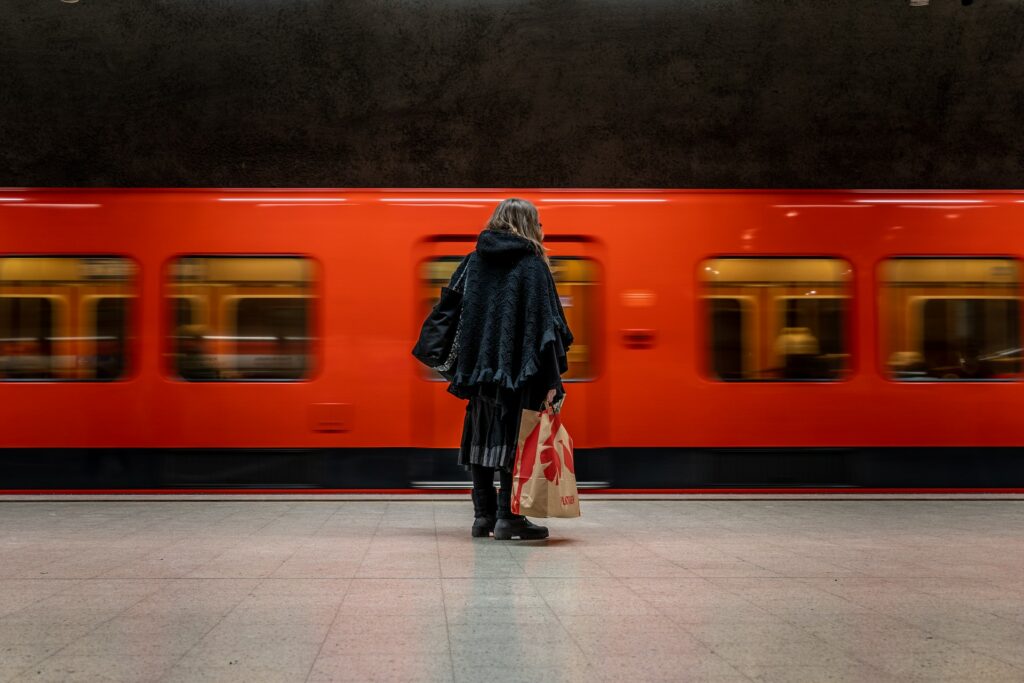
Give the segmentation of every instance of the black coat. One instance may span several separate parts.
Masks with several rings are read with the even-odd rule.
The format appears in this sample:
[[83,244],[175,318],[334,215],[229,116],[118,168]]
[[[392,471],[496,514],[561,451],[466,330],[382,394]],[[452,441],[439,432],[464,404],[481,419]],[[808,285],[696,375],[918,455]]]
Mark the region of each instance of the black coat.
[[548,266],[527,239],[508,233],[485,230],[478,237],[476,250],[465,258],[451,278],[456,283],[465,269],[458,359],[454,368],[449,391],[460,398],[470,398],[491,389],[520,394],[525,391],[543,396],[551,387],[561,392],[559,377],[568,367],[566,353],[573,340]]

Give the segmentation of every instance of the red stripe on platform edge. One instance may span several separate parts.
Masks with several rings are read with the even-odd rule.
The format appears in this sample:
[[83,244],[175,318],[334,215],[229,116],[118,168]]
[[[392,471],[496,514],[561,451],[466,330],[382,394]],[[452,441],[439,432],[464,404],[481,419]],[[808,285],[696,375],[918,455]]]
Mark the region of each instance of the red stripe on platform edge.
[[682,494],[702,495],[711,494],[829,494],[843,495],[848,494],[979,494],[983,493],[1000,494],[1024,494],[1024,488],[916,488],[912,487],[892,488],[878,488],[793,487],[789,488],[697,488],[675,489],[584,489],[581,494],[593,493],[608,494]]
[[[368,494],[391,495],[465,495],[470,488],[460,489],[293,489],[270,488],[266,489],[212,488],[191,489],[187,488],[162,489],[0,489],[0,495],[206,495],[359,495]],[[1024,494],[1024,488],[821,488],[696,488],[674,489],[583,489],[580,494],[602,494],[687,495],[732,494],[739,495],[762,494],[774,495],[781,494],[998,494]]]

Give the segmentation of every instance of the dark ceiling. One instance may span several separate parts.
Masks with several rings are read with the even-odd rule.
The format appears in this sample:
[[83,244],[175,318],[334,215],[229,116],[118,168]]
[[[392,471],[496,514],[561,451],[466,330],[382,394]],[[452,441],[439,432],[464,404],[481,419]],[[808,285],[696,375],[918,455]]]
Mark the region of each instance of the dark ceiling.
[[1024,158],[1024,3],[1013,0],[978,0],[968,8],[958,0],[932,0],[928,7],[910,7],[908,0],[345,0],[149,0],[145,2],[6,0],[0,20],[0,186],[403,186],[1020,188]]

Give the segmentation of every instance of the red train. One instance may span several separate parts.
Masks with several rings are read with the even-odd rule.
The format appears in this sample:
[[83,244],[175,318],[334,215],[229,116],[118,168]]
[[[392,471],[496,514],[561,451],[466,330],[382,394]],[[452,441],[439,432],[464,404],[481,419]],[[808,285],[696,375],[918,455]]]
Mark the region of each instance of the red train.
[[538,204],[557,282],[575,335],[564,416],[577,444],[579,477],[588,486],[626,490],[1024,488],[1024,450],[1021,318],[1024,192],[458,190],[11,190],[0,191],[0,489],[159,489],[245,487],[318,490],[442,488],[466,479],[453,462],[464,407],[414,361],[409,350],[433,297],[500,199],[515,194]]

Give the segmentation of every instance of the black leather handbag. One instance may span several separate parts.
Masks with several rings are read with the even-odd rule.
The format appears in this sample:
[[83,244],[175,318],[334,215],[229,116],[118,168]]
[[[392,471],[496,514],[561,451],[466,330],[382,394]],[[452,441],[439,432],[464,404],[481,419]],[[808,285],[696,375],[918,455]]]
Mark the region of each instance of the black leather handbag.
[[460,322],[464,285],[471,264],[467,263],[458,281],[450,287],[442,287],[439,299],[423,323],[418,340],[412,351],[413,355],[420,361],[450,381],[452,377],[451,373],[458,358]]

